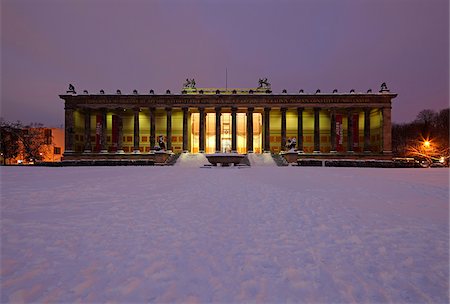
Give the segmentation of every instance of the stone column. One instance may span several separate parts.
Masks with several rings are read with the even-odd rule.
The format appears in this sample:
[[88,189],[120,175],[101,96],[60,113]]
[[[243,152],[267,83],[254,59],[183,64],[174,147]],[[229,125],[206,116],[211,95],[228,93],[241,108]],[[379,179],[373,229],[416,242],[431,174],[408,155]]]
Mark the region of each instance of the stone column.
[[331,153],[335,153],[337,152],[336,147],[336,111],[335,109],[331,109],[331,114],[330,112],[331,118],[330,134],[331,140]]
[[124,110],[120,108],[116,111],[118,127],[118,131],[117,148],[116,154],[122,154],[124,153],[123,146],[123,114]]
[[364,110],[364,151],[365,153],[369,153],[371,152],[370,141],[370,110],[371,109],[367,108],[365,109]]
[[134,137],[133,135],[134,142],[133,149],[133,153],[140,153],[139,147],[140,141],[139,122],[139,114],[140,110],[139,108],[135,108],[134,111]]
[[171,150],[172,129],[172,108],[167,107],[166,110],[167,118],[166,122],[167,140],[167,144],[166,146],[167,150]]
[[183,148],[182,146],[183,152],[188,152],[188,109],[187,107],[183,107],[182,109],[183,113]]
[[320,153],[320,122],[319,120],[320,108],[314,108],[314,151],[312,152],[316,153]]
[[215,134],[216,138],[215,145],[215,151],[216,153],[220,153],[221,151],[221,109],[220,107],[216,107],[215,110],[216,115],[215,128]]
[[200,153],[204,153],[205,151],[205,109],[203,108],[199,108],[200,119],[199,126],[199,151]]
[[237,152],[237,108],[233,107],[232,107],[231,111],[232,129],[232,152]]
[[392,144],[391,123],[391,106],[387,107],[382,108],[382,130],[383,146],[382,148],[383,154],[392,154]]
[[84,120],[85,124],[84,132],[85,142],[84,149],[84,153],[91,153],[92,151],[90,134],[91,132],[91,113],[90,109],[86,108],[85,110],[84,108]]
[[74,146],[73,148],[74,140],[74,132],[75,134],[74,125],[74,108],[69,107],[66,103],[65,112],[65,152],[63,153],[67,154],[74,153]]
[[287,109],[283,107],[281,109],[281,147],[280,151],[285,150],[286,148],[286,113]]
[[347,115],[347,152],[352,153],[353,153],[353,115],[352,111],[349,111]]
[[156,132],[155,113],[155,108],[151,107],[149,108],[150,124],[150,150],[153,151],[156,144]]
[[270,152],[270,111],[271,109],[267,107],[265,108],[264,109],[264,122],[263,120],[264,126],[264,152]]
[[298,122],[297,141],[297,143],[298,151],[303,152],[303,110],[305,109],[301,108],[297,108]]
[[101,149],[100,153],[108,153],[107,138],[107,110],[108,109],[104,108],[102,110],[102,120],[101,139]]
[[247,153],[252,153],[253,151],[253,114],[254,108],[250,108],[247,108]]

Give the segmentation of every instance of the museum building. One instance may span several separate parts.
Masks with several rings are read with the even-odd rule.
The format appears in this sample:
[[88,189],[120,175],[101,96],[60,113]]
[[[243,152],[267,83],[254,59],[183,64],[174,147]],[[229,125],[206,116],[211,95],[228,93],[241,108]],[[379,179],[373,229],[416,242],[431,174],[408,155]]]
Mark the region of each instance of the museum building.
[[174,94],[169,90],[159,94],[152,90],[143,94],[135,90],[130,94],[123,94],[119,89],[113,94],[107,94],[102,90],[97,94],[90,94],[86,91],[79,95],[71,84],[67,93],[59,97],[65,101],[65,160],[84,159],[132,159],[149,157],[159,148],[157,139],[162,138],[167,151],[176,153],[187,152],[221,153],[236,152],[240,154],[269,152],[278,153],[285,151],[288,139],[296,138],[299,157],[328,158],[354,158],[387,159],[391,157],[391,102],[397,95],[390,92],[384,82],[378,92],[359,93],[354,91],[342,93],[335,90],[331,93],[322,93],[319,89],[314,93],[299,92],[289,93],[285,90],[280,93],[273,93],[267,79],[260,79],[258,87],[245,89],[221,88],[197,88],[194,80],[187,79],[180,94]]

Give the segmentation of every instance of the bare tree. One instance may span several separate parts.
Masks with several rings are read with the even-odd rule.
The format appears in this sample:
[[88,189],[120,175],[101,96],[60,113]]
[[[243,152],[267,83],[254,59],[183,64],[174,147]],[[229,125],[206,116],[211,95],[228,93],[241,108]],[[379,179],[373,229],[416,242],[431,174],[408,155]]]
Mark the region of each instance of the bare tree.
[[31,125],[25,126],[19,121],[12,123],[6,121],[0,118],[0,127],[1,133],[0,148],[3,159],[3,165],[20,155],[28,161],[33,162],[41,160],[51,151],[51,147],[52,139],[51,132],[46,132],[51,129],[44,128],[42,124],[36,123],[32,123]]
[[6,121],[2,118],[0,118],[0,150],[2,158],[3,165],[6,165],[9,160],[16,158],[20,151],[20,144],[21,124],[18,120],[16,123],[11,123]]

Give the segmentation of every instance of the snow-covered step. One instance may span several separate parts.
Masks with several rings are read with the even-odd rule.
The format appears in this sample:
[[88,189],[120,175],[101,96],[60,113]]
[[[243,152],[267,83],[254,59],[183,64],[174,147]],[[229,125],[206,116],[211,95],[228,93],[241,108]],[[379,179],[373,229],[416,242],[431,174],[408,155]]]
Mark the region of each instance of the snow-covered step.
[[256,154],[258,153],[249,153],[248,156],[249,161],[251,166],[276,166],[276,164],[273,159],[270,153]]
[[201,167],[209,163],[205,155],[201,153],[182,153],[178,159],[174,166],[187,167]]

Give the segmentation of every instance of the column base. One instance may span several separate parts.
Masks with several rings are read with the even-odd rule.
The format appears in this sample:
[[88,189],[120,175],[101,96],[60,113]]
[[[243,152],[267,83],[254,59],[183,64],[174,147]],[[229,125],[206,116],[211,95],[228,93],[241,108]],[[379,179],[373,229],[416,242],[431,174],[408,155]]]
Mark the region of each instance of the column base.
[[116,153],[117,154],[124,154],[125,153],[124,150],[120,149],[121,150],[117,150]]
[[383,151],[382,153],[386,155],[391,155],[392,153],[392,151]]
[[133,154],[140,154],[141,153],[139,149],[135,149],[134,151],[133,149]]
[[304,154],[304,151],[302,150],[298,150],[296,151],[300,154]]
[[333,150],[329,152],[333,154],[339,153],[337,151]]
[[84,150],[83,153],[86,154],[92,153],[92,150]]
[[250,153],[254,153],[253,150],[250,150],[246,152],[249,154]]
[[371,153],[373,152],[369,150],[365,150],[364,153],[367,154]]
[[352,151],[346,151],[346,153],[350,154],[354,154],[356,152]]
[[183,150],[182,154],[183,153],[189,153],[189,151],[187,150]]
[[76,152],[73,150],[66,150],[65,149],[64,154],[72,154]]
[[321,153],[320,150],[318,151],[313,151],[314,154],[317,154]]
[[100,153],[103,154],[108,154],[108,150],[101,150]]

